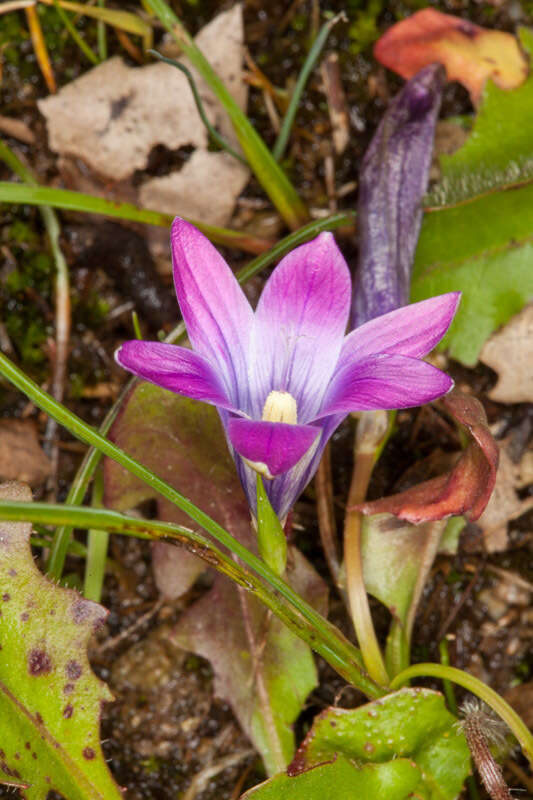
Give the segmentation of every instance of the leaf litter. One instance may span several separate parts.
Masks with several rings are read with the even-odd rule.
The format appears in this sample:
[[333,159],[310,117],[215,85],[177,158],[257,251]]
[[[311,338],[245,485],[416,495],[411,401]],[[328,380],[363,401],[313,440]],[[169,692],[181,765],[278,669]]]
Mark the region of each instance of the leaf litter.
[[[215,225],[227,225],[237,198],[249,179],[249,170],[226,152],[210,152],[208,133],[199,115],[186,77],[174,67],[164,63],[149,64],[141,67],[128,67],[120,57],[115,56],[87,72],[61,89],[58,94],[37,102],[39,109],[46,119],[51,149],[60,156],[79,159],[98,176],[116,182],[131,178],[135,170],[145,170],[153,147],[161,144],[173,151],[186,147],[194,148],[192,155],[180,171],[144,180],[138,191],[138,198],[142,205],[167,213],[184,215]],[[229,10],[221,13],[200,31],[195,40],[242,109],[246,107],[247,89],[242,70],[243,38],[242,6],[237,4]],[[230,142],[234,148],[238,146],[233,129],[225,112],[192,66],[188,65],[193,73],[208,119]]]

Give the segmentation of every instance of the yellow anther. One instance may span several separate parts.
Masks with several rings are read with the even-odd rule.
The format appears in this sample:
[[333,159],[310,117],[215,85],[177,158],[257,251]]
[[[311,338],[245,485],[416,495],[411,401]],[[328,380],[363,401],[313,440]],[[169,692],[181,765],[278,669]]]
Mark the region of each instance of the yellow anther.
[[297,424],[297,404],[295,399],[289,392],[279,391],[271,391],[267,397],[263,408],[262,417],[262,421],[277,422],[281,422],[291,424]]

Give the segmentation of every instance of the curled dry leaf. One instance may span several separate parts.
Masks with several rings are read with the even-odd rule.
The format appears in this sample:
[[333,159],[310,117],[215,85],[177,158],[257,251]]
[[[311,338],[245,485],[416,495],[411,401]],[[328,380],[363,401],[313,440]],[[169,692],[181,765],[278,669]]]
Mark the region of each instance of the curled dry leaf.
[[527,62],[514,37],[509,33],[485,29],[459,17],[442,13],[432,8],[425,8],[393,26],[378,40],[374,48],[374,55],[379,62],[408,80],[427,64],[439,62],[445,66],[448,79],[460,81],[469,92],[474,103],[479,101],[486,79],[491,78],[501,89],[511,89],[520,85],[526,78],[528,71]]
[[[124,181],[135,172],[147,168],[150,153],[155,146],[162,145],[174,151],[184,147],[196,148],[182,170],[146,180],[140,192],[140,202],[162,212],[183,215],[216,225],[226,224],[233,209],[235,199],[245,186],[249,176],[249,169],[224,152],[208,152],[208,133],[200,118],[186,77],[176,68],[164,63],[154,63],[141,67],[129,67],[117,56],[92,69],[66,86],[56,95],[40,101],[38,105],[47,122],[50,148],[62,156],[80,159],[102,178],[114,181]],[[220,14],[201,30],[195,40],[240,106],[246,108],[247,90],[242,73],[243,27],[241,5],[237,4],[231,9]],[[211,91],[184,57],[182,61],[192,70],[209,122],[238,148],[231,123]]]
[[499,449],[489,430],[485,413],[481,404],[476,399],[454,391],[440,400],[447,412],[461,425],[465,428],[470,437],[470,441],[454,468],[450,472],[420,484],[400,493],[379,500],[358,505],[358,509],[367,516],[386,512],[412,523],[417,523],[441,519],[448,516],[465,514],[472,520],[478,519],[486,507],[495,484],[499,457]]
[[533,370],[531,366],[533,362],[533,303],[527,306],[506,325],[486,342],[480,355],[480,360],[498,373],[498,382],[488,394],[491,399],[498,402],[507,403],[533,402]]

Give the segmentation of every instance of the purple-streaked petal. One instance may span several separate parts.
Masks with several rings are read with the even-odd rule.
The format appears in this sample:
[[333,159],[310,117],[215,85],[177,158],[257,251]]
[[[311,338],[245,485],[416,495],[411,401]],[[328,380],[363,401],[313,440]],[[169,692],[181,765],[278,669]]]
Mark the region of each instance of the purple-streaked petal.
[[359,192],[357,224],[359,235],[359,263],[352,309],[352,322],[354,327],[409,302],[412,265],[422,219],[421,199],[427,188],[433,145],[435,125],[440,106],[444,72],[437,63],[424,68],[408,82],[390,104],[364,157],[359,177]]
[[252,359],[254,365],[252,417],[260,417],[267,396],[271,390],[288,391],[295,397],[298,407],[298,420],[306,423],[318,410],[339,355],[349,314],[351,283],[349,271],[331,233],[323,233],[314,240],[295,249],[282,260],[268,280],[257,306],[253,338]]
[[268,478],[272,478],[285,472],[293,467],[309,449],[320,434],[320,429],[314,426],[296,425],[251,420],[239,418],[231,418],[228,422],[227,431],[230,442],[240,456],[256,466],[257,470],[264,473]]
[[133,340],[125,343],[116,351],[115,356],[117,363],[137,376],[176,393],[234,411],[233,405],[229,399],[222,383],[212,366],[204,357],[190,350],[170,344]]
[[247,352],[253,320],[252,309],[227,263],[204,235],[186,221],[176,217],[172,225],[171,240],[175,287],[178,300],[192,346],[199,353],[208,359],[216,368],[223,381],[228,397],[235,406],[247,411],[249,384],[247,370]]
[[342,368],[346,362],[354,358],[361,360],[369,356],[381,353],[402,355],[416,358],[427,355],[445,335],[453,319],[461,297],[461,292],[452,292],[400,308],[369,321],[350,333],[344,341],[337,369]]
[[436,399],[449,391],[453,385],[452,379],[444,373],[424,361],[399,355],[378,354],[361,361],[346,362],[343,368],[336,372],[324,401],[320,416],[332,415],[336,413],[380,409],[385,410],[418,406]]

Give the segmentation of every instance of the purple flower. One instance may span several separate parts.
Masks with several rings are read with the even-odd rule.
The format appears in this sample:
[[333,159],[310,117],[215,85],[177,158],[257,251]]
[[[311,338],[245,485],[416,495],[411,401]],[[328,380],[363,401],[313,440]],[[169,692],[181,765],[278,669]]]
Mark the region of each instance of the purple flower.
[[400,408],[420,405],[447,393],[453,384],[449,377],[421,359],[438,343],[450,325],[459,301],[459,293],[451,293],[402,308],[367,323],[345,336],[351,301],[350,273],[332,235],[326,232],[291,252],[280,262],[265,285],[255,314],[226,262],[205,237],[190,224],[178,218],[173,222],[171,238],[176,292],[193,350],[158,342],[128,341],[116,352],[117,363],[138,376],[174,392],[217,406],[252,511],[256,505],[256,470],[268,478],[266,488],[275,511],[283,519],[314,473],[327,440],[350,411]]

